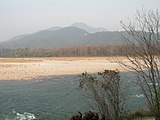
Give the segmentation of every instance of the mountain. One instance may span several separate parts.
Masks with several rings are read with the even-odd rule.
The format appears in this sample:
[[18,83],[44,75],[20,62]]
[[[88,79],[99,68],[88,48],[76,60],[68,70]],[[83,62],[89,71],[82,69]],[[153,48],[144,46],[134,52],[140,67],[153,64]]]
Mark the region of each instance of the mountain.
[[62,27],[58,26],[54,26],[56,27],[52,27],[48,29],[46,30],[49,30],[54,31],[62,29]]
[[9,40],[7,41],[16,41],[22,39],[22,38],[30,35],[31,34],[21,34],[23,35],[19,35],[15,36]]
[[[21,34],[23,35],[19,35],[15,36],[9,40],[7,41],[16,41],[22,39],[24,37],[26,37],[30,35],[31,34]],[[59,26],[55,26],[55,27],[48,28],[47,30],[54,31],[62,29],[63,28]],[[42,29],[42,31],[43,31],[43,30]],[[40,32],[40,31],[39,30],[39,32]]]
[[82,23],[74,23],[70,26],[73,26],[84,30],[88,32],[89,33],[93,33],[107,31],[105,29],[101,27],[96,28],[86,25],[88,24]]
[[49,30],[45,30],[32,34],[28,36],[25,36],[20,39],[19,39],[12,41],[11,40],[4,42],[3,41],[0,45],[1,48],[23,48],[27,47],[32,48],[54,48],[65,47],[74,45],[78,45],[79,43],[79,39],[80,39],[87,34],[88,34],[87,32],[81,29],[74,27],[67,27],[59,30],[53,31]]
[[0,43],[0,48],[57,48],[70,47],[79,46],[86,45],[84,46],[95,45],[106,45],[123,44],[123,40],[121,38],[121,34],[124,34],[124,32],[120,33],[121,32],[110,32],[106,31],[93,33],[90,33],[83,29],[81,29],[77,27],[69,26],[71,27],[63,27],[65,28],[58,27],[54,27],[44,30],[31,34],[25,35],[21,35],[14,37],[11,39],[7,41]]

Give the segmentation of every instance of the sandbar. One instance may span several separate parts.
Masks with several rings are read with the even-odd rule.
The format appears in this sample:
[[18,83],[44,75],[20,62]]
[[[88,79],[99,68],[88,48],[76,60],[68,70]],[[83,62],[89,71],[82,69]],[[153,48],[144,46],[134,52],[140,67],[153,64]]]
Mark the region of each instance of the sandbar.
[[63,75],[67,75],[80,74],[84,72],[93,73],[99,72],[104,70],[106,69],[113,70],[117,69],[120,71],[124,71],[124,70],[117,62],[113,62],[115,58],[111,59],[104,57],[57,57],[54,58],[0,58],[0,80],[27,80],[36,79],[40,77],[55,76]]

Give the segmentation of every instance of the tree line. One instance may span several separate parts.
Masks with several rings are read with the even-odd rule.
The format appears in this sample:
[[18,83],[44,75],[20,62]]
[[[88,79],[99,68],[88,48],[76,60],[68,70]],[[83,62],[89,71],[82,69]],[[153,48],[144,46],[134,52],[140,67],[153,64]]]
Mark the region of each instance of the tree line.
[[119,48],[125,48],[122,46],[110,45],[98,46],[94,45],[96,46],[85,46],[75,47],[57,48],[16,48],[12,49],[8,48],[1,48],[0,51],[0,57],[68,57],[89,56],[108,56],[123,55],[123,52],[120,52]]

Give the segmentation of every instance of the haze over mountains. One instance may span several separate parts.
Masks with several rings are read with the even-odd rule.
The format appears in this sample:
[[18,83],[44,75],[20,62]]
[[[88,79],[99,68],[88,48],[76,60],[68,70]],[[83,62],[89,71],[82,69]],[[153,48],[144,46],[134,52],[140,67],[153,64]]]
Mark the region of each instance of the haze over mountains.
[[79,28],[84,30],[88,32],[89,33],[93,33],[106,31],[107,30],[101,27],[96,28],[86,25],[88,24],[80,23],[73,23],[71,26]]
[[59,48],[68,47],[79,46],[86,45],[84,46],[91,45],[106,45],[121,44],[124,42],[121,40],[121,36],[120,32],[111,32],[107,31],[103,28],[95,28],[87,25],[83,23],[75,23],[68,27],[60,27],[58,26],[54,27],[31,34],[22,35],[16,36],[9,40],[4,42],[0,43],[0,48]]

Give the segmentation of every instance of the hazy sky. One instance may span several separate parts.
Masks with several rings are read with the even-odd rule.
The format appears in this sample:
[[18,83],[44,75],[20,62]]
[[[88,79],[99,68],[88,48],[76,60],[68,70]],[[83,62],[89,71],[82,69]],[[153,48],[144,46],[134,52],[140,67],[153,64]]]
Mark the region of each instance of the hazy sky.
[[96,27],[103,27],[107,29],[108,30],[122,30],[120,26],[120,21],[122,20],[126,20],[128,17],[131,18],[136,14],[136,10],[140,10],[143,8],[150,9],[154,9],[158,8],[160,11],[160,0],[0,0],[0,41],[2,41],[7,40],[16,35],[23,34],[31,33],[34,32],[54,26],[68,26],[75,22],[83,22],[89,25]]

